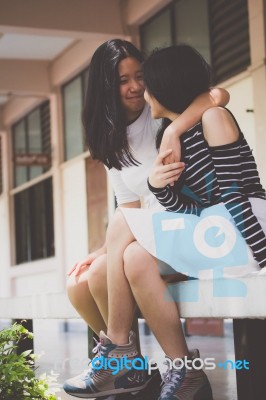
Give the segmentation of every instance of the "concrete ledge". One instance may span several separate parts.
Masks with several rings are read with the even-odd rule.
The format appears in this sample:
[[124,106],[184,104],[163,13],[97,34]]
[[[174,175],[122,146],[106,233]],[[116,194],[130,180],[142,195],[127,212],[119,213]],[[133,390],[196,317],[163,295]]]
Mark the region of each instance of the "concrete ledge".
[[[259,318],[266,319],[266,275],[255,275],[244,278],[208,280],[203,281],[193,280],[169,285],[170,292],[178,303],[181,317],[188,318],[194,317],[219,318]],[[79,318],[79,316],[70,303],[66,293],[48,293],[44,294],[9,298],[0,298],[0,318],[4,319],[7,318],[18,319],[22,318],[29,319],[43,319],[47,318],[56,319],[64,319]]]
[[47,318],[56,319],[67,319],[76,318],[80,317],[70,303],[66,293],[49,293],[45,294],[8,298],[0,298],[0,318],[7,318],[18,319],[22,318],[27,319],[36,319],[38,318],[43,319]]
[[255,275],[244,278],[208,280],[202,281],[193,280],[172,285],[170,285],[170,290],[174,298],[178,302],[181,317],[190,318],[190,317],[223,318],[259,318],[266,319],[266,275]]

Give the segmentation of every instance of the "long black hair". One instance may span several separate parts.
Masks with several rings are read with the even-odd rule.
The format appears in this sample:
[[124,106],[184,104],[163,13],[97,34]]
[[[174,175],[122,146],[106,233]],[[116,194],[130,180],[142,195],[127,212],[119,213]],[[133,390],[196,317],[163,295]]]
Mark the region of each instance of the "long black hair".
[[[173,112],[180,114],[188,107],[197,96],[209,89],[211,78],[211,71],[210,67],[203,57],[192,47],[186,44],[180,44],[160,49],[154,51],[143,64],[144,74],[144,79],[147,91],[162,105],[167,109]],[[159,145],[164,130],[171,121],[165,119],[162,124],[162,128],[159,132],[157,138],[157,146]]]
[[119,88],[119,79],[118,66],[121,61],[128,57],[132,57],[142,63],[143,59],[141,52],[131,43],[127,41],[119,39],[112,39],[102,44],[95,52],[92,58],[89,69],[89,75],[85,103],[82,118],[85,134],[86,143],[90,151],[92,158],[102,161],[108,168],[114,168],[121,170],[122,166],[137,165],[138,163],[131,154],[128,143],[126,131],[127,120],[126,119],[126,113],[122,106]]

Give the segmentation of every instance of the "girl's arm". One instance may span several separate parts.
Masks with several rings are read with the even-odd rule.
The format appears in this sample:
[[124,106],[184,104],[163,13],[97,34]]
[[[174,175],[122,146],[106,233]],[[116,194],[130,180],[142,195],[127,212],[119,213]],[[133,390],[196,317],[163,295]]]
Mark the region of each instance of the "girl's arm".
[[180,190],[174,190],[177,188],[170,188],[169,185],[173,186],[176,181],[178,180],[184,169],[186,165],[182,162],[180,162],[164,165],[163,162],[164,158],[171,152],[171,150],[167,150],[159,154],[156,159],[153,167],[150,173],[148,180],[148,186],[151,191],[156,197],[159,202],[167,211],[178,212],[189,214],[199,214],[200,208],[198,202],[180,192]]
[[180,141],[179,139],[181,135],[201,120],[203,113],[211,107],[224,106],[228,103],[230,98],[229,94],[225,89],[217,88],[213,88],[208,91],[198,96],[183,113],[170,124],[166,129],[164,133],[160,147],[160,151],[164,151],[168,149],[172,149],[172,153],[166,157],[163,164],[168,164],[172,163],[176,161],[180,161],[181,154],[180,145]]

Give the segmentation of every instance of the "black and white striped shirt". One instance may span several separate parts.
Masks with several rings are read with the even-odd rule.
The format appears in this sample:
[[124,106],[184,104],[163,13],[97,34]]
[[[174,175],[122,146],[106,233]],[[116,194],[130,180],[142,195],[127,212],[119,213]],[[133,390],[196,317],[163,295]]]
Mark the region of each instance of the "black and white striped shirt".
[[202,125],[199,123],[181,136],[182,160],[187,164],[182,176],[172,188],[168,185],[164,188],[154,188],[150,185],[148,186],[167,211],[195,214],[199,216],[202,209],[218,203],[223,202],[233,218],[237,227],[252,250],[255,258],[261,267],[266,266],[266,238],[261,226],[253,212],[248,197],[255,197],[265,199],[265,191],[261,185],[255,161],[251,150],[242,133],[237,141],[233,143],[215,147],[209,147],[204,137]]

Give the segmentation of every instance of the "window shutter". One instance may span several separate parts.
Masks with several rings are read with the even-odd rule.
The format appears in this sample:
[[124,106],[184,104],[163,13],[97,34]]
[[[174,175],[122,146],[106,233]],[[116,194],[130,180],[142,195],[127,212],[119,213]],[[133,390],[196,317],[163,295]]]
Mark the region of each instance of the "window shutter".
[[50,108],[49,101],[48,101],[41,105],[40,115],[41,117],[41,125],[42,139],[42,143],[43,153],[51,155],[51,134],[50,113]]
[[249,24],[248,17],[248,11],[247,0],[209,0],[209,9],[210,33],[212,60],[213,76],[214,83],[217,83],[229,78],[245,70],[250,64]]

